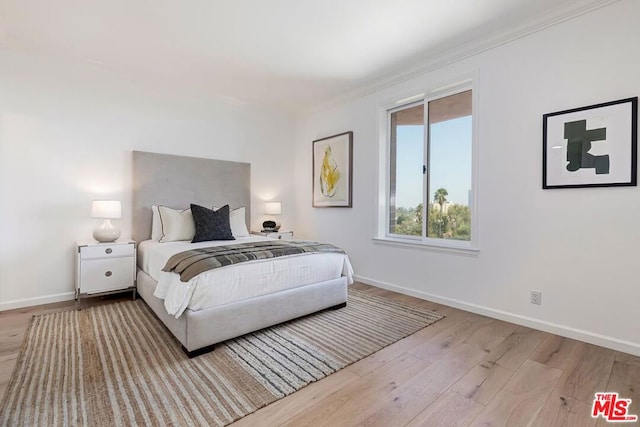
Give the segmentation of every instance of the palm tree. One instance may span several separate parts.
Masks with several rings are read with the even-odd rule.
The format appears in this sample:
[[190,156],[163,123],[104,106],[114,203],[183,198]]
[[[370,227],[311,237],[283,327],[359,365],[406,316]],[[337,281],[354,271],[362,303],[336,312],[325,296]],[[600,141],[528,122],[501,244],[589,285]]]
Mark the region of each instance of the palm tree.
[[440,212],[444,213],[443,208],[444,205],[447,201],[448,191],[444,188],[439,188],[434,194],[434,202],[439,204],[440,206]]
[[422,224],[423,212],[423,205],[421,202],[415,209],[416,221],[418,224]]

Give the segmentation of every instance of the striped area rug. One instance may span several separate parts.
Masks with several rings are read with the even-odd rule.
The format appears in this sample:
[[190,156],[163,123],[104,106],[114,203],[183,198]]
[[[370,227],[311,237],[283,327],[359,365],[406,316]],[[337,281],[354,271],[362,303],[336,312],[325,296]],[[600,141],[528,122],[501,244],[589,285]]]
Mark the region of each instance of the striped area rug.
[[177,342],[141,299],[93,307],[80,311],[69,311],[34,317],[28,330],[12,377],[0,409],[0,426],[35,425],[123,425],[226,425],[275,401],[441,319],[440,314],[350,289],[347,308],[326,311],[231,340],[217,346],[213,352],[191,359],[186,357]]

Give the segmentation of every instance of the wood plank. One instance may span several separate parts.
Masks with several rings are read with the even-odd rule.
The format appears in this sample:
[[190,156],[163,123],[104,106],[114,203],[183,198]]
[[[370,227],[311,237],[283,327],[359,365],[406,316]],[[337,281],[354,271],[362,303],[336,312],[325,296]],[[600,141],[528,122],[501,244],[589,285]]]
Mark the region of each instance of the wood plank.
[[18,352],[13,352],[15,353],[11,353],[0,355],[0,385],[6,385],[9,381],[14,369],[16,361],[17,363]]
[[588,427],[596,425],[596,420],[591,417],[591,406],[585,403],[570,397],[563,396],[555,389],[549,397],[540,411],[533,425],[535,427]]
[[495,363],[486,362],[482,362],[473,368],[451,387],[453,390],[468,399],[471,399],[483,405],[487,405],[493,398],[503,387],[514,374],[514,372]]
[[495,319],[492,319],[492,321],[482,326],[470,336],[463,341],[465,342],[475,344],[484,349],[492,347],[497,343],[503,341],[503,339],[514,333],[518,328],[518,326],[510,323]]
[[494,348],[490,349],[485,361],[489,363],[496,363],[507,369],[514,371],[518,369],[524,362],[549,335],[544,332],[520,326],[502,342]]
[[617,361],[629,364],[635,365],[640,367],[640,356],[637,356],[626,353],[624,353],[616,351],[614,359]]
[[370,407],[376,400],[387,396],[404,383],[415,377],[419,373],[429,366],[429,363],[410,354],[406,353],[400,357],[395,359],[370,375],[353,382],[348,386],[338,390],[330,396],[317,404],[312,406],[297,416],[291,418],[280,425],[298,426],[305,425],[338,425],[335,423],[342,423],[353,414],[358,414]]
[[549,335],[538,347],[534,353],[528,359],[559,369],[565,369],[571,362],[574,353],[579,345],[578,341],[568,338],[555,335]]
[[442,314],[452,310],[452,308],[441,304],[426,300],[424,300],[411,296],[394,293],[392,293],[393,297],[391,298],[397,301],[402,302],[410,305],[427,309]]
[[447,391],[411,421],[407,426],[414,427],[424,426],[425,427],[437,426],[458,427],[467,426],[484,408],[484,406],[453,391]]
[[570,366],[565,369],[564,374],[559,384],[558,390],[561,396],[574,398],[588,405],[592,404],[596,392],[606,391],[606,387],[612,370],[615,354],[612,350],[589,344],[583,344],[578,346],[571,358]]
[[452,350],[453,348],[462,343],[479,329],[493,322],[493,320],[483,316],[469,316],[445,330],[444,330],[422,344],[410,350],[410,353],[425,360],[434,361],[440,358]]
[[445,356],[414,376],[411,380],[401,384],[387,396],[374,400],[372,405],[358,413],[340,413],[332,414],[330,421],[335,425],[342,422],[350,425],[358,423],[387,426],[405,425],[436,400],[454,383],[466,373],[484,357],[484,350],[473,344],[461,343]]
[[18,351],[11,353],[6,353],[0,356],[0,401],[2,401],[8,387],[11,376],[15,367],[16,361],[17,363]]
[[471,426],[529,426],[535,419],[537,414],[544,404],[548,396],[562,374],[561,370],[548,367],[539,363],[527,360],[516,373],[483,411],[471,424]]

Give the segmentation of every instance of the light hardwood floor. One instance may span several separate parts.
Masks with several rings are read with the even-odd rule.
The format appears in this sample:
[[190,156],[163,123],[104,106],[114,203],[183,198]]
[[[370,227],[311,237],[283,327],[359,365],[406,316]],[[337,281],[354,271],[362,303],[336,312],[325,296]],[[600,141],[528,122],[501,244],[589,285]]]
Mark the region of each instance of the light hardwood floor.
[[[631,414],[640,415],[640,358],[611,350],[357,283],[356,288],[446,314],[444,319],[356,363],[258,411],[236,422],[234,426],[314,425],[338,426],[361,425],[394,426],[585,426],[608,425],[603,419],[593,420],[590,415],[595,392],[612,391],[632,400]],[[67,309],[74,303],[68,302],[30,308],[0,312],[0,398],[4,395],[24,334],[32,315]],[[105,299],[93,301],[88,304],[109,303]]]

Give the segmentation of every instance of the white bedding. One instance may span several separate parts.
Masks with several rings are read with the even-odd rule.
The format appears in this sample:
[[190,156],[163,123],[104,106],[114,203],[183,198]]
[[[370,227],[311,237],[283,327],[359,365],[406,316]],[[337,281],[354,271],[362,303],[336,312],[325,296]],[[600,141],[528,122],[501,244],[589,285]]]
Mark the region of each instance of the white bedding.
[[163,267],[172,255],[189,249],[256,241],[272,240],[258,235],[229,241],[217,241],[196,243],[182,242],[171,242],[161,243],[149,240],[141,242],[138,247],[139,267],[158,282],[154,295],[163,300],[168,313],[178,318],[187,308],[195,311],[292,288],[346,276],[349,284],[353,283],[353,271],[347,255],[334,253],[311,253],[265,260],[257,260],[219,268],[202,273],[187,282],[181,282],[178,273],[161,272]]

